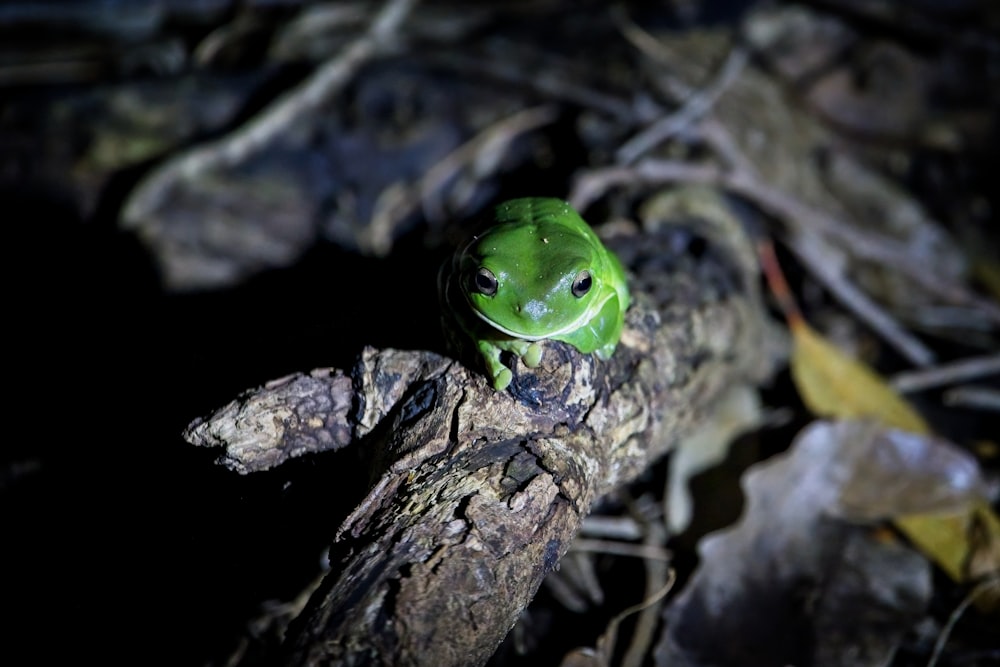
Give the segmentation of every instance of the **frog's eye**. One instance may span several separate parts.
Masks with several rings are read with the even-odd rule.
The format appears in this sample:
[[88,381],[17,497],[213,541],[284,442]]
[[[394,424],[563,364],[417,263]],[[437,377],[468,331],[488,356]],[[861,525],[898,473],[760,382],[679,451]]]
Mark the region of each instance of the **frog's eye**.
[[571,290],[574,297],[581,298],[589,292],[593,283],[591,274],[589,270],[581,270],[574,279]]
[[494,274],[489,270],[485,268],[479,268],[474,279],[474,284],[476,291],[486,296],[491,297],[496,294],[498,287],[498,282]]

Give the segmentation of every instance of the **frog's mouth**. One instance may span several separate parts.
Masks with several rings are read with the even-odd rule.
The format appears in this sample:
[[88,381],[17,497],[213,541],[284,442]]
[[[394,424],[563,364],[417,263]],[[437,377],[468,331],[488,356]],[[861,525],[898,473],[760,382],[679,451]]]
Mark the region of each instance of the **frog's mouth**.
[[550,330],[541,335],[524,333],[505,326],[497,322],[473,307],[472,312],[483,321],[495,329],[511,337],[532,342],[551,338],[571,333],[579,329],[592,319],[600,311],[605,300],[601,302],[592,304],[582,313],[578,317],[559,328]]

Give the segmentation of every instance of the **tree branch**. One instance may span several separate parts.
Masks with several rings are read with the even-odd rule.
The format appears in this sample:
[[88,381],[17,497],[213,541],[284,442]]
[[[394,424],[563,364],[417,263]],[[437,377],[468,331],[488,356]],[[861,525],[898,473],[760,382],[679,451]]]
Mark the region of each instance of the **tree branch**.
[[[287,634],[285,664],[475,665],[489,658],[571,543],[594,500],[635,478],[706,416],[715,396],[732,383],[759,381],[772,365],[762,352],[765,327],[746,239],[727,238],[696,258],[676,251],[676,228],[656,232],[615,239],[610,243],[635,273],[631,281],[634,298],[621,344],[612,359],[604,363],[560,343],[546,342],[540,368],[517,367],[510,391],[496,393],[479,372],[428,352],[367,349],[351,373],[323,371],[280,381],[242,398],[189,429],[187,436],[195,444],[226,445],[228,462],[239,469],[259,469],[311,448],[343,447],[348,435],[374,449],[376,484],[340,528],[330,554],[331,572]],[[261,424],[270,424],[275,455],[262,457]],[[243,452],[252,452],[253,463],[232,464]],[[251,420],[251,403],[267,408]],[[303,424],[313,424],[308,438],[301,438]],[[303,391],[323,399],[305,400]]]

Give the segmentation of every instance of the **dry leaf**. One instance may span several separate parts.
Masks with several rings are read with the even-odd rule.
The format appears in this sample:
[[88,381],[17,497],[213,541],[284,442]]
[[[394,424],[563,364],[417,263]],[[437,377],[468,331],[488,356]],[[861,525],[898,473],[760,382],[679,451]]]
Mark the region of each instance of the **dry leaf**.
[[[897,542],[881,539],[867,527],[829,515],[853,482],[858,468],[868,464],[884,430],[870,422],[816,422],[802,432],[788,452],[751,467],[744,476],[746,512],[737,525],[704,538],[699,547],[701,563],[685,589],[666,611],[666,631],[657,648],[655,664],[672,667],[732,664],[775,665],[802,664],[886,665],[900,637],[924,611],[931,594],[930,566],[924,558]],[[937,483],[949,487],[947,468]],[[811,642],[797,641],[810,636]]]
[[[763,241],[759,246],[761,263],[768,280],[785,313],[793,338],[791,365],[793,379],[807,407],[816,415],[844,419],[869,419],[913,434],[929,436],[930,428],[920,415],[886,382],[870,367],[842,352],[812,329],[802,316],[789,291],[770,244]],[[912,514],[895,518],[895,525],[922,552],[954,580],[964,582],[978,576],[1000,573],[1000,550],[986,546],[1000,543],[1000,520],[984,500],[965,509],[927,513],[912,508]],[[927,474],[934,475],[936,450],[933,441],[908,440],[897,434],[887,440],[888,452],[880,452],[880,456],[904,454],[905,445],[921,452],[911,463],[917,467],[924,466]],[[977,600],[981,608],[995,608],[996,599]]]
[[856,522],[870,522],[921,513],[967,514],[971,507],[988,498],[988,489],[975,458],[963,449],[942,438],[886,428],[868,421],[866,427],[859,426],[851,437],[872,442],[862,449],[852,443],[843,447],[834,464],[844,479],[839,496],[829,509],[834,516]]
[[[793,338],[792,367],[793,377],[806,405],[817,415],[844,418],[868,418],[913,434],[928,435],[931,429],[912,407],[868,366],[847,356],[813,330],[799,318],[791,326]],[[930,513],[913,508],[913,514],[895,519],[895,526],[921,551],[955,581],[962,582],[969,580],[968,564],[975,550],[970,536],[973,524],[985,527],[993,541],[1000,541],[1000,521],[989,507],[984,504],[974,509],[947,510]],[[942,454],[934,439],[906,438],[902,433],[884,439],[885,451],[878,452],[881,457],[898,455],[912,467],[911,474],[922,465],[925,474],[935,475],[934,457]],[[991,572],[1000,572],[1000,561],[993,561]],[[925,491],[921,485],[915,483],[917,492]],[[932,501],[929,490],[924,500]],[[979,555],[980,567],[985,556]],[[956,476],[969,473],[955,471]]]
[[804,320],[798,319],[790,323],[793,340],[791,369],[794,381],[807,407],[818,416],[847,419],[872,418],[886,425],[916,433],[928,433],[930,429],[920,415],[898,394],[868,366],[846,355],[813,330]]
[[[966,509],[966,511],[935,514],[916,514],[897,518],[894,523],[901,532],[922,552],[935,562],[949,577],[958,582],[968,581],[967,564],[972,554],[971,530],[979,511]],[[993,562],[993,571],[997,570],[998,562]],[[987,514],[992,516],[995,524],[996,518],[987,510]]]

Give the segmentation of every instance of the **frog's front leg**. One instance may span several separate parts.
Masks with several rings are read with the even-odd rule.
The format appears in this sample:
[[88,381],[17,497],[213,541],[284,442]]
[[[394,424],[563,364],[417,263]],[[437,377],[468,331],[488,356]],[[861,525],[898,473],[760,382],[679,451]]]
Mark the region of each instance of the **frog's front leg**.
[[512,371],[501,362],[501,354],[504,350],[518,356],[527,367],[534,368],[538,366],[541,360],[542,348],[538,342],[516,339],[512,339],[500,341],[490,340],[480,340],[478,344],[479,351],[483,358],[490,376],[493,380],[494,387],[498,390],[504,390],[512,380]]
[[493,342],[488,340],[478,340],[477,347],[484,361],[488,375],[492,380],[495,390],[502,391],[507,388],[512,380],[512,371],[502,364],[501,357],[502,348]]

